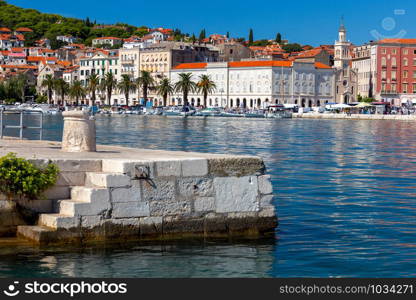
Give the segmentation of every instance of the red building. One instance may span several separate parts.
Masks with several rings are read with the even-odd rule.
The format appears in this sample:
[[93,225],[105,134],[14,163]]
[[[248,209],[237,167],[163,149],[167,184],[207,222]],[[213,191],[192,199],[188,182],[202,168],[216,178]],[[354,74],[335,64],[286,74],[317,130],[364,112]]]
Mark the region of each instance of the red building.
[[416,39],[384,39],[376,43],[376,83],[375,85],[377,98],[399,105],[402,103],[416,99]]

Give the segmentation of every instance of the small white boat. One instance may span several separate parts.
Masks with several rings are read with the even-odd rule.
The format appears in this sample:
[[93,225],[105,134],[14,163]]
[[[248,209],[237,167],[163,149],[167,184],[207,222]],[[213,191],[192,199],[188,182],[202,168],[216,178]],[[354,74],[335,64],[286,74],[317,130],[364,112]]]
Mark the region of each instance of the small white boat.
[[219,108],[206,108],[200,111],[199,111],[198,115],[203,116],[220,116],[221,114],[221,112]]
[[177,106],[171,106],[173,107],[168,107],[168,108],[164,110],[162,114],[165,116],[180,116],[181,114],[182,108]]

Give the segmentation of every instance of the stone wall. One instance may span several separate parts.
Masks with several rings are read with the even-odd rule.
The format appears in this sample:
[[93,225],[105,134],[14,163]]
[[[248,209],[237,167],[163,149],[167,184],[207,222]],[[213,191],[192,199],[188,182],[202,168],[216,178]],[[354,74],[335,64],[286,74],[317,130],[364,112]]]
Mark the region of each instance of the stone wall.
[[[226,157],[222,158],[204,158],[145,160],[108,159],[98,160],[55,160],[61,171],[57,185],[46,193],[48,200],[39,201],[39,220],[37,226],[20,226],[18,230],[19,235],[42,244],[123,238],[157,239],[196,236],[210,237],[235,235],[248,236],[258,236],[273,231],[277,224],[270,177],[266,175],[263,161],[255,157]],[[37,159],[36,164],[42,164],[48,161]]]

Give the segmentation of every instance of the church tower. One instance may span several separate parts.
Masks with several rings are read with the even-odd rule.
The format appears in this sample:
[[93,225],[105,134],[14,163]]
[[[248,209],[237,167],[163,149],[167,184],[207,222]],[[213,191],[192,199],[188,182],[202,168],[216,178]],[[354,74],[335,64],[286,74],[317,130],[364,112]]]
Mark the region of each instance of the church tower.
[[347,32],[346,28],[345,28],[343,19],[341,19],[341,22],[338,33],[338,41],[335,42],[334,49],[335,50],[334,63],[335,68],[339,69],[346,68],[348,67],[349,61],[351,58],[350,52],[350,48],[352,44],[348,41],[346,36]]

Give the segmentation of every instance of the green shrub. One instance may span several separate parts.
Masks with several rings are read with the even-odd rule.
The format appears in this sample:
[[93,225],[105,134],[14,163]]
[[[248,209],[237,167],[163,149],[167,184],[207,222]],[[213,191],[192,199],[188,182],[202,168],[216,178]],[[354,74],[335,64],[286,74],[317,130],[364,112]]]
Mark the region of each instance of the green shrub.
[[55,185],[59,172],[59,170],[57,166],[49,162],[47,166],[43,168],[38,167],[25,159],[16,157],[15,153],[10,153],[5,156],[0,158],[0,193],[5,194],[9,200],[19,198],[25,198],[31,200],[39,198],[45,190]]

